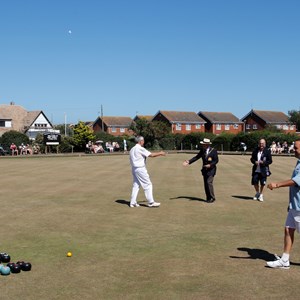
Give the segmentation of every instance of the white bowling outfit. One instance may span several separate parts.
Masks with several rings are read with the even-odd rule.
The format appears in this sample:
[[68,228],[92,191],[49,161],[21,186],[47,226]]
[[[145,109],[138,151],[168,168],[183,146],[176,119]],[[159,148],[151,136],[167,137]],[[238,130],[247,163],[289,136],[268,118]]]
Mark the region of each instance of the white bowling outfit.
[[133,185],[130,204],[134,205],[138,202],[136,201],[140,186],[144,189],[146,199],[147,199],[148,203],[154,203],[153,194],[153,186],[146,168],[146,159],[151,153],[139,144],[136,144],[130,151],[130,161],[132,169],[133,181]]

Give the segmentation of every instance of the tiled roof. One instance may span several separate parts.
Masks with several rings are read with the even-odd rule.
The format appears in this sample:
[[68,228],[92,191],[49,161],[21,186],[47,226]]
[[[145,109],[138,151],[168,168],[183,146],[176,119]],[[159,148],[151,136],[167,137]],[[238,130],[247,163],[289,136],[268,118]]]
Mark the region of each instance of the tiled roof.
[[160,112],[169,122],[174,123],[205,123],[205,120],[204,120],[198,115],[194,112],[190,112],[174,111],[159,111],[155,116],[159,114]]
[[152,115],[136,115],[133,120],[142,119],[144,119],[148,121],[151,121],[153,117]]
[[21,106],[13,104],[8,105],[4,104],[0,104],[0,119],[5,120],[11,120],[12,122],[12,130],[16,130],[22,132],[26,132],[34,122],[39,116],[42,113],[47,120],[50,124],[51,124],[43,113],[42,111],[27,111]]
[[29,127],[36,119],[42,112],[43,111],[29,111],[31,112],[27,112],[27,114],[25,118],[24,119],[24,127]]
[[256,114],[256,115],[267,123],[269,124],[276,123],[290,123],[289,118],[287,115],[282,112],[274,111],[266,111],[256,110],[252,110],[252,113]]
[[9,105],[4,104],[0,105],[0,119],[5,120],[11,120],[13,121],[13,125],[12,130],[23,131],[24,129],[24,119],[25,119],[27,115],[27,111],[21,106],[12,104],[10,105]]
[[131,124],[133,120],[129,117],[120,117],[108,116],[110,117],[104,116],[102,119],[104,123],[108,126],[118,126],[129,127]]
[[198,114],[203,118],[205,119],[211,123],[242,123],[236,116],[229,112],[212,112],[200,111]]
[[84,121],[84,124],[87,126],[92,127],[94,123],[94,121]]

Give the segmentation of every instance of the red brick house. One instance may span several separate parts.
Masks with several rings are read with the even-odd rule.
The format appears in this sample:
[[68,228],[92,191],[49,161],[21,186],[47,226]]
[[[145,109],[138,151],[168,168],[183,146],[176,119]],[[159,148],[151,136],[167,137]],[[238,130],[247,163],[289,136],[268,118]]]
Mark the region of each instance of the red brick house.
[[104,131],[105,132],[115,136],[132,135],[133,135],[133,131],[129,129],[133,121],[130,117],[122,117],[106,116],[101,117],[98,117],[95,121],[93,125],[93,131],[96,132]]
[[236,134],[240,132],[243,132],[243,122],[236,117],[236,116],[229,112],[211,112],[201,111],[197,114],[206,121],[205,127],[205,131],[211,133],[218,135],[224,132],[227,133],[232,133]]
[[205,132],[205,121],[194,112],[189,112],[169,111],[158,111],[156,115],[153,117],[152,121],[160,121],[164,122],[170,126],[172,134],[173,133],[178,133],[187,134],[193,132]]
[[268,111],[254,110],[252,109],[247,115],[242,118],[243,123],[244,121],[245,127],[245,132],[249,132],[258,130],[262,130],[269,126],[273,126],[281,130],[286,133],[295,133],[296,131],[296,126],[289,121],[289,117],[285,114],[283,112],[273,111]]

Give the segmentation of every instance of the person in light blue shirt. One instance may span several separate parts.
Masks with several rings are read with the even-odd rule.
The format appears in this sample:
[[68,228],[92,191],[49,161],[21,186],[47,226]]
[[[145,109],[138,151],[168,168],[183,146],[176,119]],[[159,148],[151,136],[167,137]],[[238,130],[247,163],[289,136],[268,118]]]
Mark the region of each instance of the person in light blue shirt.
[[298,160],[292,175],[291,179],[275,183],[274,182],[270,183],[267,187],[271,190],[278,188],[285,187],[289,187],[289,202],[288,213],[285,225],[284,244],[284,251],[282,257],[276,256],[276,260],[274,261],[267,262],[267,266],[272,268],[276,268],[289,269],[290,265],[289,259],[290,257],[290,253],[294,240],[294,234],[296,229],[299,234],[300,232],[300,140],[296,140],[294,144],[294,152],[295,156]]

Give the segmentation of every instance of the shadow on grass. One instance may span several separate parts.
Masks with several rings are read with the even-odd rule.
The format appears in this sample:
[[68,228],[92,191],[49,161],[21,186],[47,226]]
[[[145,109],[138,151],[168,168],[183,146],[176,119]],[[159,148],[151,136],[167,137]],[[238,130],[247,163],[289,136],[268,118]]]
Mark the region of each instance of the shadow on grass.
[[198,201],[207,202],[205,199],[196,197],[188,196],[180,196],[176,197],[170,198],[170,200],[179,199],[186,199],[192,201]]
[[120,199],[119,199],[115,201],[116,203],[123,204],[129,206],[130,202],[131,201]]
[[238,195],[232,195],[233,199],[234,198],[245,200],[253,200],[253,197]]
[[271,261],[276,259],[276,256],[273,254],[268,252],[268,251],[260,249],[255,249],[243,247],[239,247],[238,250],[241,251],[247,252],[248,256],[230,256],[230,258],[245,259],[260,259],[266,261]]
[[[245,257],[233,256],[229,256],[230,258],[245,259],[260,259],[266,261],[273,261],[278,259],[278,256],[275,254],[269,253],[268,251],[260,249],[254,249],[243,247],[239,247],[241,248],[236,248],[240,251],[243,251],[248,253],[249,256]],[[300,263],[298,263],[290,262],[290,265],[299,266],[300,266]]]
[[[129,206],[130,205],[130,201],[122,199],[119,199],[115,201],[117,203]],[[139,205],[143,207],[144,206],[145,207],[149,207],[147,206],[149,205],[145,204],[139,202]]]

